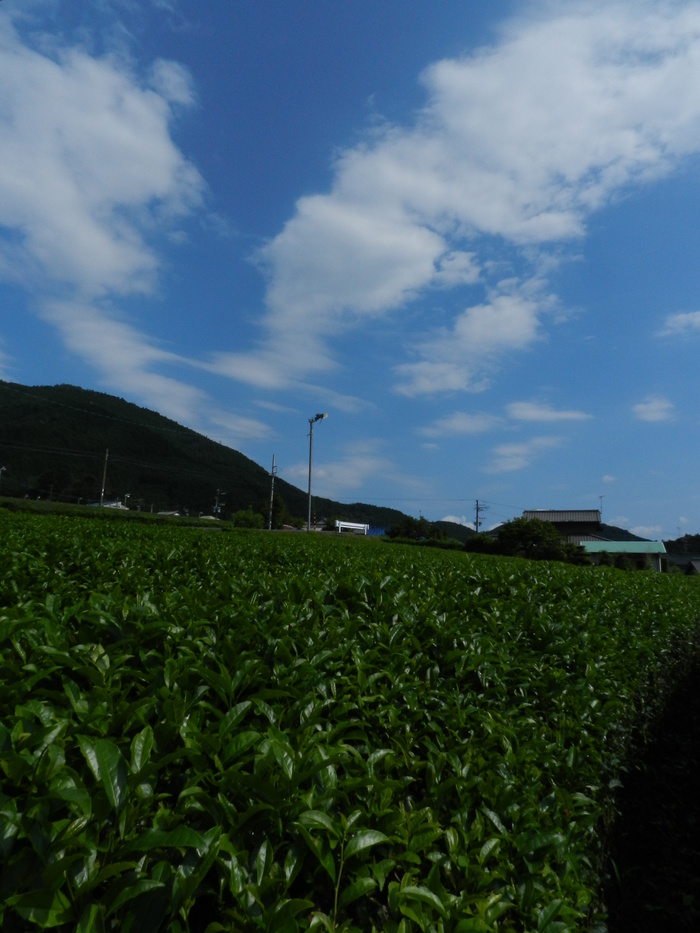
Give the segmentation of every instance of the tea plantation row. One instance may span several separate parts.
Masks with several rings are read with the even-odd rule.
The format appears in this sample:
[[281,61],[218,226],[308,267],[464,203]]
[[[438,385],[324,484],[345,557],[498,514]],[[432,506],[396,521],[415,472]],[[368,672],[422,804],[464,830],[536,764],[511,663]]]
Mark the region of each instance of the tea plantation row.
[[643,732],[696,648],[700,589],[690,578],[490,558],[307,535],[238,534],[0,513],[0,927],[7,932],[47,927],[61,931],[368,931],[470,933],[604,929],[604,906],[600,900],[607,828],[614,812],[613,796],[632,738]]

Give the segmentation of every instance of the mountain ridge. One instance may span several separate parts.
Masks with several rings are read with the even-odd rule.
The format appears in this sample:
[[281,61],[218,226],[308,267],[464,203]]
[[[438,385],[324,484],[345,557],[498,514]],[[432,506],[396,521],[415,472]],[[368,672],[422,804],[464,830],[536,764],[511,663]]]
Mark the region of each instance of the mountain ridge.
[[[51,386],[27,386],[0,380],[0,450],[3,494],[18,497],[52,498],[59,501],[84,503],[100,501],[103,476],[105,501],[128,497],[131,504],[152,511],[184,509],[193,512],[211,513],[218,501],[226,515],[250,508],[267,511],[270,496],[271,474],[242,453],[210,439],[154,411],[113,395],[66,384]],[[343,503],[314,495],[313,504],[316,515],[385,526],[406,517],[401,511],[365,503]],[[275,493],[293,517],[306,518],[309,494],[278,476],[275,480]]]

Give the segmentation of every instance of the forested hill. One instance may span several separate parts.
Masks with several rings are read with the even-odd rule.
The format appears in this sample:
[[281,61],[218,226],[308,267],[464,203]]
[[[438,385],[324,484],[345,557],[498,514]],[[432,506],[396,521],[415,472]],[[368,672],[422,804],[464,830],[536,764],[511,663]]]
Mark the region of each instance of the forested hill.
[[[110,395],[67,385],[31,387],[0,381],[0,438],[1,494],[9,496],[50,498],[66,502],[96,502],[100,497],[106,454],[109,450],[104,495],[106,500],[129,497],[129,505],[140,504],[144,510],[186,509],[192,512],[210,514],[217,500],[217,490],[224,492],[222,516],[247,508],[266,510],[270,495],[270,473],[239,452],[215,442],[155,412]],[[344,504],[314,496],[314,508],[317,516],[331,516],[383,526],[390,525],[404,517],[401,511],[358,503]],[[307,493],[278,477],[275,484],[276,496],[292,517],[305,518],[308,510]]]

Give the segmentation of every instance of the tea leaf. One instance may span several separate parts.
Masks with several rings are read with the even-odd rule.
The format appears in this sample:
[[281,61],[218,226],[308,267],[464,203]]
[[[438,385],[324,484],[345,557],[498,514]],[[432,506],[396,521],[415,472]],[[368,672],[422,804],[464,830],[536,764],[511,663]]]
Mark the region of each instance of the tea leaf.
[[369,848],[382,843],[386,843],[390,842],[389,838],[384,833],[374,830],[364,830],[354,834],[346,845],[344,852],[345,858],[349,858]]
[[377,888],[377,883],[373,878],[365,877],[357,880],[344,889],[339,900],[339,907],[344,908],[361,897],[365,896]]

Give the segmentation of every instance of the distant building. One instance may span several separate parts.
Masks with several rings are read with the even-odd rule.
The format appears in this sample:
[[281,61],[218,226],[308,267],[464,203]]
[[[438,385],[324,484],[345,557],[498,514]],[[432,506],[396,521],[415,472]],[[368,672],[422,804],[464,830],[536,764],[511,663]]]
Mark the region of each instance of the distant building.
[[662,541],[633,540],[627,541],[612,541],[605,538],[601,531],[602,517],[600,510],[530,510],[523,512],[523,518],[551,522],[557,530],[569,543],[580,545],[594,563],[601,563],[604,554],[613,557],[626,557],[639,567],[647,567],[661,571],[661,555],[667,553]]
[[605,553],[611,557],[623,556],[629,559],[641,569],[650,568],[657,571],[661,571],[661,556],[666,554],[665,544],[661,541],[584,541],[581,545],[594,563],[600,563]]
[[525,510],[521,516],[525,519],[535,519],[552,523],[562,537],[566,538],[570,543],[579,544],[585,541],[605,540],[601,533],[602,516],[600,510]]

